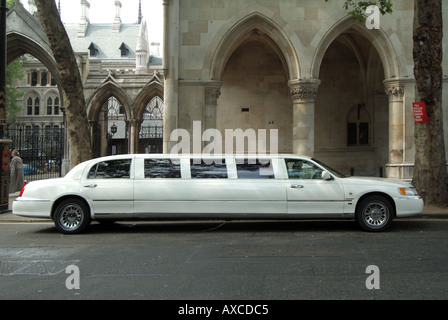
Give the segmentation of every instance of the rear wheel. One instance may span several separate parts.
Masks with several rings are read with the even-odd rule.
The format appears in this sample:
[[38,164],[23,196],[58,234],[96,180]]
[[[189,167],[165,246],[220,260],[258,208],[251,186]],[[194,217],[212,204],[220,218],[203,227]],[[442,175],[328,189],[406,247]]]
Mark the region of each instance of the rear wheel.
[[359,225],[363,230],[371,232],[379,232],[384,231],[390,227],[393,221],[394,215],[394,208],[389,200],[382,196],[371,196],[362,200],[357,209],[356,216],[357,221]]
[[91,223],[90,211],[87,205],[82,201],[78,199],[68,199],[61,202],[57,207],[55,211],[53,219],[57,230],[65,234],[78,234],[84,232]]

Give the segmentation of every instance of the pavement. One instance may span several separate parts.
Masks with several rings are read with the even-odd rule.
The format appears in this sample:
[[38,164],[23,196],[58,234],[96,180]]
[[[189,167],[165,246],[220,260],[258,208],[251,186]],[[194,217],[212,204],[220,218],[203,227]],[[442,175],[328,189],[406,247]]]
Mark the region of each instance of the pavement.
[[[12,214],[12,204],[18,196],[19,192],[12,194],[10,194],[9,199],[9,210],[5,212],[0,212],[0,222],[30,222],[28,223],[35,222],[39,222],[52,221],[49,219],[33,218],[23,217],[17,216]],[[423,211],[421,215],[414,218],[429,219],[448,219],[448,208],[441,208],[435,207],[425,206]]]

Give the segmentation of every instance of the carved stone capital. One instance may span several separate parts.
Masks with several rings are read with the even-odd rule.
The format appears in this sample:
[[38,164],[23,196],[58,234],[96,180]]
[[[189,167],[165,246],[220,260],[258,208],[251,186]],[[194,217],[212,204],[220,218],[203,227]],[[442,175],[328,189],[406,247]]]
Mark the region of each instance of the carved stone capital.
[[398,80],[385,80],[384,83],[385,87],[385,91],[389,98],[389,99],[396,100],[402,100],[404,96],[405,91],[404,86],[404,84]]
[[220,88],[214,87],[206,87],[205,90],[205,101],[206,105],[217,105],[217,101],[221,94],[221,92]]
[[318,88],[320,84],[320,80],[306,81],[298,80],[294,80],[288,82],[290,89],[290,94],[294,102],[313,102],[318,94]]

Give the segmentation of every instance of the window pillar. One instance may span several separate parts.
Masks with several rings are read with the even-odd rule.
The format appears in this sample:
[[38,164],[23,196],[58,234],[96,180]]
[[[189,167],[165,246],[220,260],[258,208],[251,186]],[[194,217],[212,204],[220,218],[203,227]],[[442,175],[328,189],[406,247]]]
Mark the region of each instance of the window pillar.
[[314,156],[315,132],[314,119],[315,121],[315,99],[318,93],[318,88],[320,84],[320,80],[303,81],[301,80],[293,80],[289,82],[290,92],[293,102],[293,153],[308,156]]

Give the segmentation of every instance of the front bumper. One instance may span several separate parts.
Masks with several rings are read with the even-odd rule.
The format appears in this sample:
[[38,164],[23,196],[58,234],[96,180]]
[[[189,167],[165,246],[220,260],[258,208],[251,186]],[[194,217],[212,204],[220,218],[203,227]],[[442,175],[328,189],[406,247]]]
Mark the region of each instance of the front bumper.
[[424,204],[423,200],[421,197],[417,196],[409,196],[407,197],[402,197],[395,200],[396,206],[396,215],[398,218],[402,217],[406,217],[415,216],[420,214],[423,212]]

